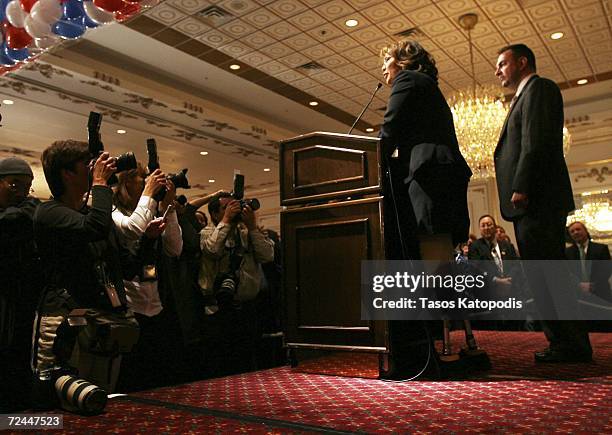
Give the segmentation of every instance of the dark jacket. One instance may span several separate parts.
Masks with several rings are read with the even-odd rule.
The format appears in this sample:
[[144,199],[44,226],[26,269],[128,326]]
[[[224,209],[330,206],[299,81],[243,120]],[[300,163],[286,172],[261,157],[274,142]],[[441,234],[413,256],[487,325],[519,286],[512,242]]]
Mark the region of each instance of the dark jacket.
[[[610,252],[607,245],[589,241],[589,243],[585,258],[588,261],[594,261],[587,265],[589,272],[589,282],[593,282],[593,293],[598,296],[608,301],[612,301],[612,293],[610,288],[609,279],[612,272],[612,266]],[[579,261],[580,257],[577,246],[574,244],[566,249],[565,254],[567,259],[575,262],[571,268],[572,272],[582,280]]]
[[[497,147],[494,154],[497,183],[500,201],[501,215],[507,220],[514,220],[526,213],[535,213],[542,211],[568,212],[575,209],[569,175],[563,154],[563,138],[562,134],[564,121],[562,96],[559,87],[551,80],[535,76],[530,79],[513,105],[503,127]],[[527,193],[529,204],[527,209],[515,209],[510,201],[514,192]]]
[[397,147],[399,160],[393,178],[401,182],[397,194],[408,196],[416,218],[417,233],[426,234],[451,233],[457,243],[467,240],[469,228],[469,218],[467,206],[467,186],[472,173],[460,152],[454,129],[452,114],[435,80],[426,74],[410,70],[403,70],[395,77],[380,134],[383,161],[394,167],[391,157],[393,152]]
[[[78,306],[110,310],[113,309],[96,266],[103,264],[123,306],[126,306],[126,301],[121,263],[121,254],[114,230],[114,224],[111,216],[112,206],[112,189],[102,186],[93,186],[92,191],[92,207],[82,212],[77,211],[56,200],[51,200],[39,206],[34,217],[34,233],[45,269],[46,283],[53,287],[67,290]],[[46,300],[46,310],[58,308],[63,302],[59,300]]]

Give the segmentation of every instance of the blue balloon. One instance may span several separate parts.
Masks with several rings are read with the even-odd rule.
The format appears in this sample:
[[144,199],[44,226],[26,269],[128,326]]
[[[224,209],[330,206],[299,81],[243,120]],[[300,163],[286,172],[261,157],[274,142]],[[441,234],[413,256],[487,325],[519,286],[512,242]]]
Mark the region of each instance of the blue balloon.
[[16,62],[8,57],[5,53],[5,44],[2,44],[2,46],[0,50],[0,65],[5,66],[11,66],[15,64]]
[[0,21],[2,21],[5,19],[6,15],[6,7],[10,0],[0,0]]
[[63,11],[63,15],[62,19],[69,20],[79,20],[86,16],[82,3],[77,0],[69,0],[64,3],[62,7]]
[[100,25],[91,20],[87,14],[85,14],[84,23],[87,28],[95,28],[99,26]]
[[[3,43],[2,46],[1,54],[13,62],[9,65],[11,65],[17,62],[21,62],[26,60],[30,57],[30,53],[27,48],[21,49],[12,49],[5,43]],[[4,57],[0,61],[1,62],[5,60]]]
[[80,19],[69,20],[63,19],[56,22],[52,27],[52,32],[57,35],[65,39],[76,39],[80,37],[84,34],[86,29],[84,21],[84,16]]

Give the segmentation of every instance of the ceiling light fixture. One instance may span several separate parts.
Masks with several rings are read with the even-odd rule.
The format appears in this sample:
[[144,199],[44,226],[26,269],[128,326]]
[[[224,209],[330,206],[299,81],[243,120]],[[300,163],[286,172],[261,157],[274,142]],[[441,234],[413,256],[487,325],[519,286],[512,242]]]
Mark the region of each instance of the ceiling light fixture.
[[264,172],[269,172],[272,170],[269,168],[264,168]]
[[238,70],[242,67],[241,66],[237,64],[233,64],[228,67],[232,70]]
[[550,36],[551,39],[556,40],[561,39],[564,35],[564,33],[562,32],[554,32],[556,33],[552,33]]
[[373,132],[374,132],[374,128],[373,128],[369,127],[371,128],[366,128],[366,132],[370,133]]
[[588,80],[586,79],[581,79],[576,82],[579,85],[583,85],[588,83]]
[[349,19],[345,21],[345,25],[348,27],[355,27],[359,24],[358,20],[354,19]]
[[215,181],[215,179],[209,179],[208,182],[210,183],[214,183]]
[[208,152],[206,151],[202,151],[201,150],[200,155],[204,156],[208,155]]
[[9,99],[4,99],[6,100],[2,100],[2,103],[7,105],[11,105],[14,104],[14,101]]
[[316,101],[310,101],[308,104],[311,106],[317,106],[320,104]]
[[122,129],[118,129],[116,132],[119,134],[125,134],[126,132],[126,130]]

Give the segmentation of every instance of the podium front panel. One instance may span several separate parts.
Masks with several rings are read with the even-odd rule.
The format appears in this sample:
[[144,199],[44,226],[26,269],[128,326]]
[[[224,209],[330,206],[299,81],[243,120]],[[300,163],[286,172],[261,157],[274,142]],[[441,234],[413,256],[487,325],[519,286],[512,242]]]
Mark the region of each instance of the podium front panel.
[[283,211],[280,216],[283,237],[284,287],[287,325],[286,338],[289,344],[305,344],[329,346],[351,346],[384,348],[386,339],[383,322],[362,321],[361,316],[360,279],[362,259],[384,259],[384,245],[381,219],[382,213],[382,198],[373,198],[306,207]]

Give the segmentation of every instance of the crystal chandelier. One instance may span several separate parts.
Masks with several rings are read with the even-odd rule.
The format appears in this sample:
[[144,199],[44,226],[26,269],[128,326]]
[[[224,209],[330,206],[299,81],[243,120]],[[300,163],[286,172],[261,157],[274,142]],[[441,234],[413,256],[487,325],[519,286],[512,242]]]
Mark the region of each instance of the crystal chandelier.
[[[472,12],[459,17],[459,25],[468,32],[470,60],[473,85],[471,89],[460,91],[447,100],[452,113],[460,150],[472,170],[474,179],[483,179],[495,176],[493,157],[495,148],[509,108],[504,103],[504,96],[500,88],[493,86],[480,86],[476,84],[471,33],[478,21],[478,16]],[[563,132],[563,151],[566,156],[571,144],[571,138],[565,126]]]
[[568,217],[567,222],[568,225],[574,222],[579,221],[584,223],[592,236],[599,237],[610,237],[612,234],[612,198],[608,190],[604,190],[599,192],[586,192],[581,194],[580,198],[577,198],[576,204],[578,208]]

